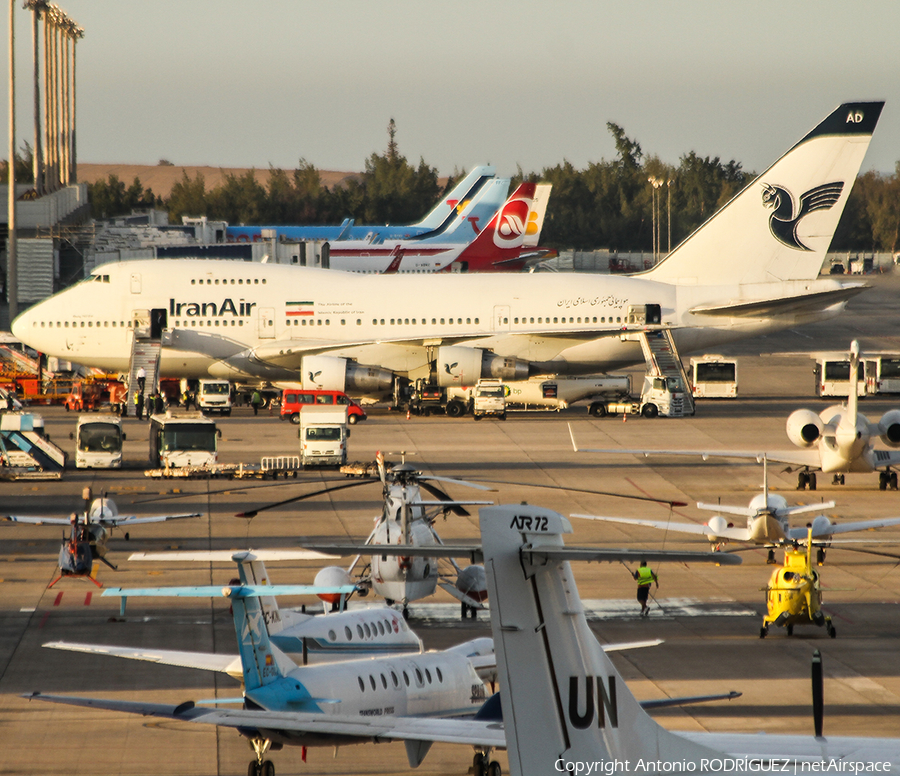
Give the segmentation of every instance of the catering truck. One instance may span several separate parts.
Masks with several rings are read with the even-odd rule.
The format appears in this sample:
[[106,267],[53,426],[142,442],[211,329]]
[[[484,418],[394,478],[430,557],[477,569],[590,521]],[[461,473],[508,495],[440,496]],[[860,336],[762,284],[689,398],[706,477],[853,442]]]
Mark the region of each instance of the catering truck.
[[350,435],[346,405],[332,406],[313,405],[305,408],[300,414],[298,435],[300,444],[300,463],[302,467],[313,466],[341,466],[347,463],[347,442]]

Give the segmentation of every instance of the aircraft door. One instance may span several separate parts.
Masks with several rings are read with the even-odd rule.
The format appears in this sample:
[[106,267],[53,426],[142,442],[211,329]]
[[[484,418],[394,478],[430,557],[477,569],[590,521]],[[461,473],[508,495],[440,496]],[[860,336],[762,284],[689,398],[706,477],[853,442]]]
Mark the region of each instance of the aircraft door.
[[167,326],[167,310],[163,308],[150,309],[150,337],[153,339],[160,339],[163,331]]
[[141,294],[142,288],[141,273],[132,272],[130,276],[130,292],[133,294]]
[[493,319],[493,331],[510,331],[510,307],[507,305],[499,305],[494,306]]
[[275,338],[275,312],[274,308],[260,308],[258,316],[258,336],[261,338]]

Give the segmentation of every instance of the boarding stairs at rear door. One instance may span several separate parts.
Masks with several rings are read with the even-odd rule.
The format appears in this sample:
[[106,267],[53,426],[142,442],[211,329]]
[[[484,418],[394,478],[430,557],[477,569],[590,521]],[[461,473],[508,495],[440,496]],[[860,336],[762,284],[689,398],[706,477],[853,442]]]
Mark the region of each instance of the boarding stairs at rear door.
[[691,388],[680,356],[677,350],[671,331],[667,329],[655,329],[641,332],[640,340],[644,356],[648,369],[651,374],[676,380],[682,391],[684,399],[683,415],[694,415],[694,405]]

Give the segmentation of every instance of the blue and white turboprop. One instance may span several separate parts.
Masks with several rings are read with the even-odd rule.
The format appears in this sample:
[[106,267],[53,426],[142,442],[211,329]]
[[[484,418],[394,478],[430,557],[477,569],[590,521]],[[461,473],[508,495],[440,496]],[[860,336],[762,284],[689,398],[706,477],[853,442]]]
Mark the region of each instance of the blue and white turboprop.
[[[486,165],[473,168],[449,193],[442,197],[422,220],[412,225],[355,225],[353,219],[347,219],[339,226],[286,226],[282,225],[260,226],[229,226],[226,230],[227,242],[254,242],[262,239],[263,230],[272,230],[281,238],[292,240],[326,240],[330,241],[359,240],[409,239],[443,232],[472,199],[480,192],[487,183],[495,178],[495,167]],[[502,197],[494,209],[498,208],[503,201]]]
[[[412,766],[420,764],[434,740],[443,740],[440,730],[450,721],[440,718],[474,714],[489,695],[479,672],[491,680],[495,667],[491,638],[476,639],[446,650],[297,666],[271,639],[262,600],[273,594],[310,593],[309,586],[253,586],[247,573],[249,566],[241,554],[234,556],[239,565],[240,584],[210,588],[176,589],[174,595],[222,596],[231,602],[240,657],[244,708],[240,710],[201,708],[189,701],[174,708],[164,705],[37,695],[44,700],[234,727],[249,740],[257,756],[248,771],[257,776],[274,776],[274,766],[264,755],[285,745],[310,746],[335,746],[381,739],[378,733],[387,717],[406,717],[418,733],[407,737],[407,753]],[[233,674],[233,656],[53,643],[46,646],[101,653]],[[173,594],[165,589],[143,592],[147,595]],[[320,619],[333,623],[331,614]],[[137,591],[121,591],[134,596]]]
[[[93,561],[98,560],[115,570],[115,566],[106,559],[107,545],[111,530],[115,528],[180,519],[201,517],[201,513],[190,513],[149,516],[126,515],[120,514],[114,501],[106,495],[91,501],[90,488],[85,488],[83,495],[85,502],[84,513],[74,513],[68,518],[49,516],[6,515],[3,519],[10,522],[23,524],[65,526],[70,527],[69,535],[63,537],[58,559],[59,575],[47,587],[52,587],[63,577],[85,578],[102,587],[96,579],[96,568]],[[130,538],[130,533],[125,532],[126,541]]]

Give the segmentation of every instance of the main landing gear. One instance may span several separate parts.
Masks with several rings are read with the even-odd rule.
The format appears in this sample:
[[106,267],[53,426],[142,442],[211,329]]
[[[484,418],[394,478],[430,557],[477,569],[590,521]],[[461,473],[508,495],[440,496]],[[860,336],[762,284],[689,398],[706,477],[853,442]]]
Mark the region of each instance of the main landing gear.
[[896,471],[887,470],[879,473],[879,489],[883,491],[888,489],[889,486],[891,490],[898,490],[898,476]]
[[[249,742],[256,755],[256,759],[251,761],[248,766],[248,776],[275,776],[275,767],[271,760],[263,759],[272,746],[272,742],[268,739],[254,738]],[[280,748],[282,744],[278,744],[273,748]]]
[[807,488],[811,491],[816,490],[817,483],[816,474],[807,470],[799,472],[797,490],[803,490]]
[[500,764],[496,761],[489,760],[490,754],[489,750],[486,752],[477,752],[474,757],[472,767],[468,772],[474,776],[502,776],[502,770]]

